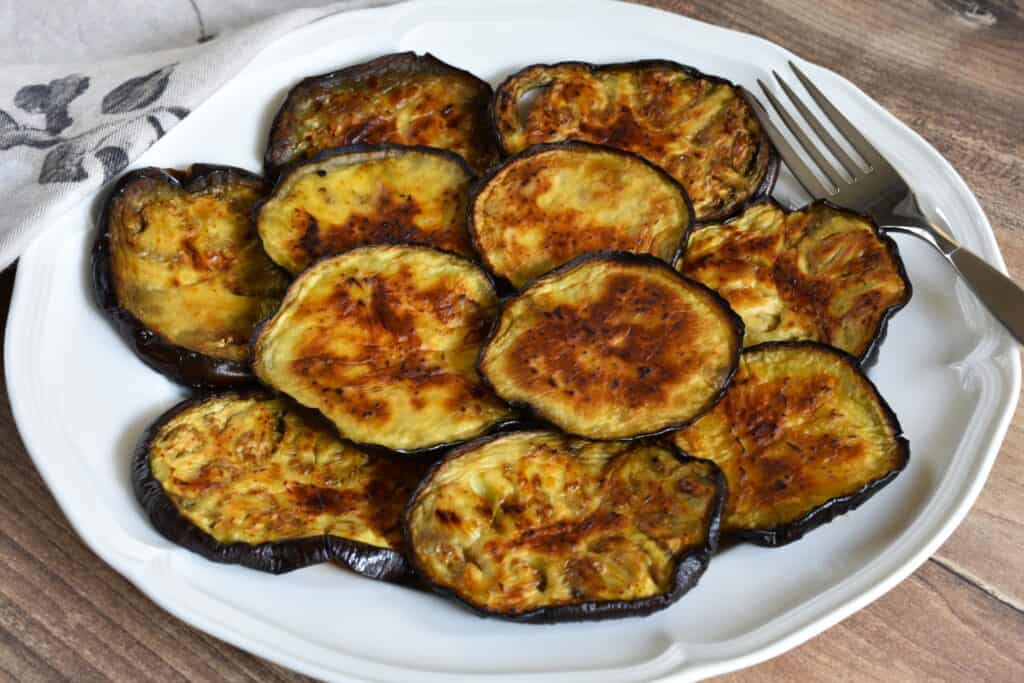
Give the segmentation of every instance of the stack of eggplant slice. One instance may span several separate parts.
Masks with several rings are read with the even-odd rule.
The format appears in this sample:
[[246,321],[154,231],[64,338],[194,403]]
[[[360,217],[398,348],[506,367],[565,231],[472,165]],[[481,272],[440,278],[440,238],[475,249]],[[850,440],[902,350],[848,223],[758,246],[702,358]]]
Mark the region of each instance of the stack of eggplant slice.
[[199,393],[163,414],[145,433],[132,462],[136,495],[160,534],[212,560],[277,573],[331,560],[372,579],[416,581],[486,615],[532,623],[645,615],[672,604],[699,581],[724,536],[772,546],[786,544],[864,502],[906,467],[909,451],[896,417],[861,369],[876,354],[888,320],[911,296],[897,248],[869,219],[821,202],[790,213],[768,199],[779,167],[777,156],[737,85],[672,62],[533,65],[508,78],[497,88],[431,56],[402,53],[303,80],[290,92],[273,122],[264,162],[266,180],[238,168],[197,164],[185,171],[145,168],[125,174],[108,197],[92,256],[96,300],[137,355],[153,369]]

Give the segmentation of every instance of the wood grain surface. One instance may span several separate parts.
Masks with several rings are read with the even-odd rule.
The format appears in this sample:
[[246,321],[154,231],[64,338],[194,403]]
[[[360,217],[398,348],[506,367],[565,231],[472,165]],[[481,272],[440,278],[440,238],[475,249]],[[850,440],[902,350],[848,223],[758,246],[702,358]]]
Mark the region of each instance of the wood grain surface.
[[[991,221],[1012,275],[1024,281],[1024,24],[1020,0],[915,0],[896,3],[840,0],[801,1],[646,0],[647,4],[766,38],[845,76],[931,142],[959,171],[978,196]],[[0,414],[0,519],[0,678],[17,681],[302,681],[306,679],[207,636],[161,611],[83,545],[47,491],[18,437],[4,390]],[[732,681],[893,680],[1024,681],[1024,416],[1019,406],[1005,443],[981,497],[961,527],[930,561],[890,593],[820,636],[778,658],[719,679]],[[0,274],[0,308],[5,321],[15,270]]]

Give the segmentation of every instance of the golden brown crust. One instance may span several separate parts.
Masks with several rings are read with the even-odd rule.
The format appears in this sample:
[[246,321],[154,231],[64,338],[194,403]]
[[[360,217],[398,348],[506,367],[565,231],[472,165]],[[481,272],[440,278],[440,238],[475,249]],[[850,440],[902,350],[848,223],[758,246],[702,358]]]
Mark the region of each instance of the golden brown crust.
[[[766,191],[774,178],[775,163],[770,145],[755,115],[735,85],[672,62],[658,60],[623,64],[595,65],[575,62],[530,66],[506,80],[496,92],[493,116],[502,146],[509,153],[516,153],[536,143],[575,139],[622,148],[637,153],[669,172],[688,190],[698,221],[722,218],[735,212],[747,201]],[[531,91],[535,96],[523,121],[520,115],[520,100]]]
[[894,415],[851,356],[818,343],[765,343],[745,351],[732,385],[720,403],[709,413],[674,435],[675,444],[688,453],[714,461],[722,468],[728,482],[729,496],[722,532],[740,534],[772,545],[795,540],[808,530],[859,504],[905,467],[909,450]]
[[400,524],[402,510],[426,468],[414,462],[393,460],[371,455],[340,440],[332,428],[319,417],[297,409],[283,399],[258,394],[245,396],[230,394],[196,403],[164,422],[148,441],[146,455],[151,473],[182,516],[220,544],[242,543],[256,545],[319,536],[333,536],[372,546],[400,550],[403,545]]
[[576,142],[535,146],[506,162],[475,190],[470,207],[470,229],[478,252],[491,271],[517,287],[585,252],[622,251],[651,254],[671,263],[685,239],[693,216],[685,190],[669,175],[638,156],[611,148]]
[[472,248],[466,228],[466,203],[472,172],[460,157],[438,149],[385,144],[355,146],[327,151],[287,170],[266,200],[259,205],[256,216],[259,233],[267,252],[275,262],[295,275],[320,258],[367,244],[396,243],[415,243],[431,245],[465,256],[472,256]]
[[267,191],[261,179],[234,169],[224,168],[202,173],[184,187],[173,175],[153,169],[135,173],[127,183],[121,184],[106,207],[103,235],[115,302],[148,329],[171,344],[214,358],[245,362],[254,325],[276,307],[287,285],[287,277],[265,255],[251,220],[252,207]]
[[762,202],[747,208],[743,214],[725,224],[704,227],[692,233],[678,270],[718,291],[745,321],[745,344],[749,346],[766,341],[809,340],[827,343],[862,358],[868,353],[888,317],[909,300],[911,289],[894,244],[864,216],[820,202],[790,214],[772,202]]
[[318,262],[296,279],[277,313],[264,325],[254,345],[254,370],[261,380],[325,414],[348,439],[400,451],[416,451],[472,438],[510,417],[509,409],[484,386],[473,364],[498,307],[495,292],[485,273],[468,260],[425,246],[364,246]]
[[275,118],[265,157],[267,176],[274,176],[284,165],[307,158],[320,151],[348,145],[390,142],[408,145],[424,145],[450,150],[465,158],[478,173],[485,170],[497,161],[497,149],[487,118],[487,109],[492,91],[488,84],[469,73],[446,64],[429,54],[421,55],[409,52],[389,55],[334,72],[305,79],[291,91]]
[[719,297],[699,284],[678,276],[664,262],[649,256],[613,253],[583,256],[535,281],[507,303],[480,357],[480,370],[499,395],[511,402],[524,404],[565,431],[590,438],[618,439],[653,433],[682,425],[708,409],[722,393],[737,365],[743,326]]
[[[589,442],[553,432],[517,432],[486,439],[459,449],[428,475],[411,502],[405,521],[415,567],[437,588],[448,591],[480,611],[506,617],[551,620],[601,617],[600,605],[629,614],[628,603],[648,603],[647,612],[667,605],[697,580],[681,582],[677,570],[684,555],[709,553],[717,542],[717,518],[722,487],[717,468],[707,462],[682,457],[667,444],[656,442]],[[671,595],[671,599],[655,603],[652,598]]]

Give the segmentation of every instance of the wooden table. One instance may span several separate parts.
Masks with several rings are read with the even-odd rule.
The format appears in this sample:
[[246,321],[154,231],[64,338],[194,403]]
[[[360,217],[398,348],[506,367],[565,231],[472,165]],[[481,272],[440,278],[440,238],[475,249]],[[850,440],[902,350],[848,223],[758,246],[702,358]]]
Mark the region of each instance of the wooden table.
[[[726,3],[719,0],[647,0],[652,5],[765,37],[845,76],[930,141],[957,168],[977,194],[992,223],[1012,275],[1024,282],[1024,11],[1010,0],[919,0],[898,3],[837,0]],[[82,544],[46,489],[19,440],[5,393],[0,412],[0,460],[0,674],[14,681],[90,680],[145,681],[298,681],[306,679],[198,632],[160,610]],[[1024,418],[1019,407],[1002,450],[982,495],[964,523],[932,559],[886,596],[817,638],[777,659],[723,678],[735,681],[844,679],[1006,681],[1024,679]],[[5,318],[14,278],[13,268],[0,275],[0,306]]]

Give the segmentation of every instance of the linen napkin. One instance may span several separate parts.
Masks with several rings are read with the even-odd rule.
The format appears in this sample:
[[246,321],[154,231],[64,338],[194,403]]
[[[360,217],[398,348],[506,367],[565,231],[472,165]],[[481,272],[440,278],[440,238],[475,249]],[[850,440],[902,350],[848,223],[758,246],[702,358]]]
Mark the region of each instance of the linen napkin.
[[204,2],[200,0],[153,0],[99,3],[46,0],[36,3],[12,3],[0,10],[0,54],[5,59],[0,69],[0,194],[4,199],[4,210],[0,216],[0,270],[9,266],[47,224],[79,202],[89,198],[233,76],[267,45],[295,28],[342,11],[389,4],[395,0],[349,0],[312,7],[294,8],[311,0],[289,2],[262,0],[243,4],[235,0]]

